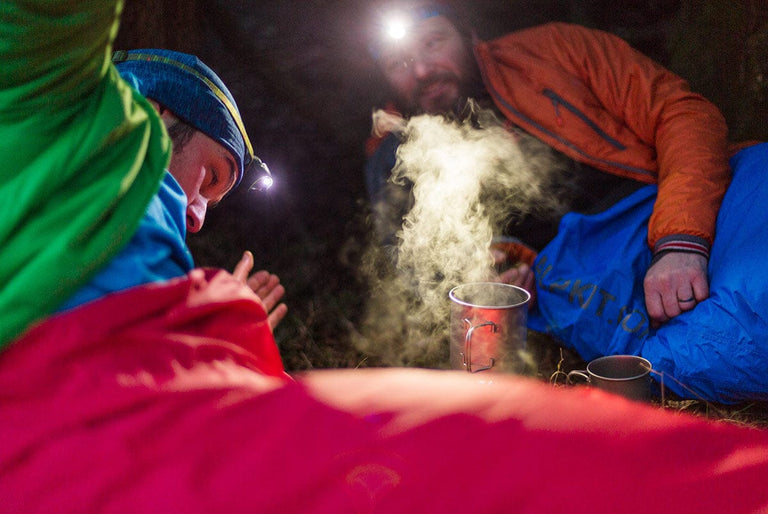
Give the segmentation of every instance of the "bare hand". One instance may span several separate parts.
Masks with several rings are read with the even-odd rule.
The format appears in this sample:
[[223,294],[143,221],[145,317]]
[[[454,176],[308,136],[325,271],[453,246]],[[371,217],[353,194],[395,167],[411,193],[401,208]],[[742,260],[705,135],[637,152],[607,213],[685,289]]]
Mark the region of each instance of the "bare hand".
[[522,263],[516,266],[506,270],[499,274],[497,281],[504,283],[517,286],[523,288],[531,294],[531,298],[530,302],[532,305],[535,301],[535,278],[533,270],[526,264]]
[[280,323],[287,313],[288,307],[283,303],[278,303],[285,293],[285,288],[280,284],[279,277],[264,270],[257,271],[250,276],[248,276],[253,266],[254,260],[251,252],[246,251],[236,266],[232,275],[243,283],[248,285],[253,291],[262,301],[268,314],[268,321],[269,325],[272,330]]
[[497,270],[499,270],[497,281],[520,287],[531,293],[531,305],[535,302],[536,297],[535,282],[535,276],[530,264],[533,263],[536,257],[536,252],[523,243],[516,240],[511,239],[505,242],[493,243],[490,250]]
[[709,290],[707,272],[707,259],[700,254],[681,252],[670,252],[662,257],[649,268],[644,280],[645,301],[651,324],[655,328],[684,312],[691,310],[700,302],[709,297]]
[[498,278],[500,282],[506,283],[520,287],[530,292],[534,291],[534,271],[526,264],[520,264],[517,266],[506,270],[500,274]]

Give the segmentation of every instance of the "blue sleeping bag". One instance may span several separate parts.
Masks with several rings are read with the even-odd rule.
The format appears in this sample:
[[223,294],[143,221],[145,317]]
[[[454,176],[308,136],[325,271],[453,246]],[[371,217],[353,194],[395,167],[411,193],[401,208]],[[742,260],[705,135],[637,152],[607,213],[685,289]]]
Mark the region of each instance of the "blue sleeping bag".
[[529,328],[552,336],[587,360],[610,354],[635,354],[647,358],[654,368],[653,377],[679,396],[723,403],[768,400],[768,180],[768,142],[742,150],[731,159],[734,176],[718,215],[715,240],[709,261],[710,297],[691,310],[671,320],[656,330],[650,328],[644,302],[643,279],[652,258],[647,243],[647,225],[656,196],[656,185],[644,187],[600,214],[588,216],[570,213],[564,217],[557,236],[538,256],[534,265],[537,283],[537,303],[529,314]]

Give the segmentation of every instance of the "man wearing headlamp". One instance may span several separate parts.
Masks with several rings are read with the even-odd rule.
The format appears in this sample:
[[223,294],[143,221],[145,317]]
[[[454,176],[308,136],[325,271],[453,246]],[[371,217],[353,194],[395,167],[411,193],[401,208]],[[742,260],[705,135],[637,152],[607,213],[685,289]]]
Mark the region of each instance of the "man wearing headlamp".
[[[469,97],[478,100],[482,106],[492,108],[515,126],[565,155],[581,178],[581,191],[575,194],[571,204],[583,206],[581,213],[599,210],[601,199],[622,191],[630,192],[645,184],[658,183],[658,198],[649,225],[648,243],[654,256],[644,281],[646,307],[652,322],[656,326],[686,311],[709,296],[707,265],[718,210],[731,176],[728,160],[727,128],[718,108],[690,90],[686,82],[637,52],[613,35],[559,22],[523,30],[489,42],[474,41],[459,15],[445,2],[393,2],[392,6],[405,15],[398,40],[375,33],[372,50],[393,93],[394,107],[404,116],[416,114],[459,114]],[[385,202],[385,184],[394,161],[397,138],[391,135],[369,141],[369,160],[365,169],[372,203]],[[528,243],[540,250],[556,232],[557,222],[537,225],[535,219],[527,237],[546,236]],[[503,276],[512,283],[531,287],[533,280],[529,262]]]
[[[255,155],[233,97],[219,77],[195,56],[165,49],[141,49],[115,52],[112,60],[122,78],[149,101],[159,114],[172,140],[172,157],[158,193],[152,200],[137,232],[122,251],[87,284],[60,307],[65,310],[110,293],[145,283],[179,277],[193,269],[193,260],[185,241],[186,231],[196,233],[202,229],[208,208],[214,207],[243,180],[247,181],[250,190],[264,190],[271,186],[272,178],[268,167]],[[287,310],[286,305],[277,303],[284,293],[277,276],[262,270],[248,277],[253,264],[253,254],[245,252],[234,273],[236,277],[245,282],[261,297],[270,313],[270,323],[273,328],[284,316]]]

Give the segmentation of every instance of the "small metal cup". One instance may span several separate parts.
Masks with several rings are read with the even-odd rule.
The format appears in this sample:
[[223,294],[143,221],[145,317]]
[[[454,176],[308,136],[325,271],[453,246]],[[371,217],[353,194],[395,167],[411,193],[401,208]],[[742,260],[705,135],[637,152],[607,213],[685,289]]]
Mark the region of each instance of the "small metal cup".
[[589,362],[585,370],[575,370],[568,373],[567,382],[572,385],[575,377],[579,377],[595,387],[638,401],[649,401],[651,397],[651,389],[650,372],[652,368],[651,364],[647,359],[632,355],[611,355],[598,358]]
[[487,370],[513,372],[520,372],[523,368],[520,353],[525,350],[527,331],[527,311],[530,294],[522,288],[507,284],[491,282],[481,282],[463,284],[452,289],[449,294],[451,302],[451,338],[450,355],[451,367],[473,373]]

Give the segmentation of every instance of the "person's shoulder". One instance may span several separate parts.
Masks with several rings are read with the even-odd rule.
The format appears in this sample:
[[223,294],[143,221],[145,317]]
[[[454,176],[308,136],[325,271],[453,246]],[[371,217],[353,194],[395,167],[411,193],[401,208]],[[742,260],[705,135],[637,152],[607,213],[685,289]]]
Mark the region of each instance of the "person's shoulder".
[[542,24],[535,25],[518,29],[492,39],[485,41],[476,41],[476,43],[497,44],[503,44],[507,42],[524,41],[535,40],[543,38],[550,37],[555,34],[566,34],[576,32],[581,32],[590,30],[585,27],[571,23],[555,21]]
[[503,47],[513,46],[546,48],[551,46],[560,47],[565,47],[575,42],[601,40],[615,36],[600,30],[573,23],[558,21],[546,23],[523,28],[510,32],[486,43],[492,46]]
[[544,36],[558,33],[562,34],[575,33],[588,33],[595,32],[596,30],[574,23],[570,23],[562,21],[551,21],[549,22],[522,28],[506,34],[498,39],[521,37]]

